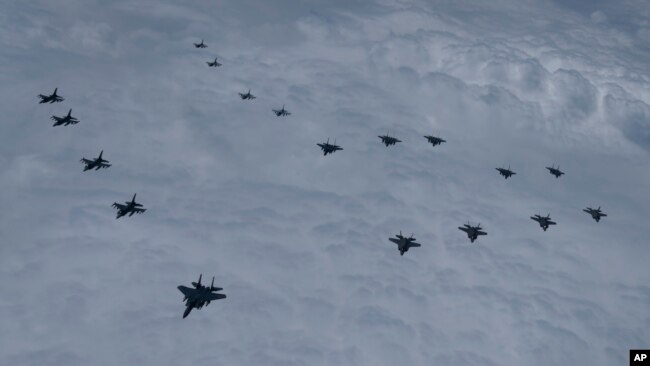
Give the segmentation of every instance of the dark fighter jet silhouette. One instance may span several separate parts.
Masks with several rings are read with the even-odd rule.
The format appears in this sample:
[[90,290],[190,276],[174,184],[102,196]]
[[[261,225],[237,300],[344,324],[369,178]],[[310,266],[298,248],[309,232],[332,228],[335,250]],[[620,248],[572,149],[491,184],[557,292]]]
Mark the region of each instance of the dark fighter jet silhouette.
[[125,202],[125,205],[115,203],[111,206],[118,209],[116,220],[123,216],[127,214],[131,217],[134,213],[143,214],[147,209],[141,208],[143,204],[136,203],[135,200],[136,194],[133,195],[132,201],[128,202],[129,201]]
[[54,92],[50,95],[46,96],[47,95],[39,94],[38,96],[41,100],[40,99],[39,104],[48,103],[53,104],[51,103],[60,102],[64,100],[65,99],[57,95],[57,92],[58,88],[55,88]]
[[187,287],[182,285],[177,287],[179,291],[183,293],[184,297],[183,301],[185,302],[186,308],[183,314],[183,318],[187,317],[193,308],[201,309],[205,304],[205,306],[209,305],[211,301],[227,298],[226,294],[214,293],[224,289],[219,287],[214,287],[214,277],[213,277],[211,286],[205,286],[201,284],[202,273],[199,278],[198,282],[192,282],[193,288]]
[[81,159],[81,162],[85,164],[84,171],[85,173],[85,171],[93,169],[98,170],[101,168],[107,168],[111,166],[111,164],[108,164],[108,161],[102,158],[103,153],[103,149],[99,154],[98,158],[91,160],[84,158]]
[[336,140],[334,144],[330,144],[329,142],[329,138],[328,137],[327,141],[328,142],[316,144],[322,149],[325,157],[327,154],[331,154],[339,150],[344,150],[340,146],[336,145]]
[[71,109],[70,109],[67,115],[62,117],[55,116],[51,116],[51,119],[55,121],[56,122],[52,125],[55,126],[63,125],[66,126],[72,124],[76,124],[80,121],[76,118],[71,116]]

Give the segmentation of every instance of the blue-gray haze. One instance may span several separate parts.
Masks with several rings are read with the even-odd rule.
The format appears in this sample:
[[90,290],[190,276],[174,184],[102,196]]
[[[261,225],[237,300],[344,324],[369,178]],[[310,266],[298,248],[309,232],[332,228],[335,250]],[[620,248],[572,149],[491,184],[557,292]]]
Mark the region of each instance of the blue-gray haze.
[[[388,365],[623,365],[630,348],[650,347],[649,193],[650,165],[650,8],[646,0],[594,1],[497,0],[493,1],[314,1],[3,0],[0,11],[0,365],[35,365]],[[181,319],[184,308],[177,286],[195,281],[201,272],[229,296]],[[148,212],[116,220],[112,203],[129,200],[135,192]],[[424,245],[401,256],[388,238],[401,230]],[[101,149],[112,168],[84,173],[80,157],[95,158]],[[458,225],[480,222],[488,233],[472,245]],[[71,107],[79,125],[53,127],[48,116],[65,114]],[[529,216],[549,213],[558,224],[544,233]],[[323,158],[316,144],[329,138],[345,149]],[[57,86],[65,102],[39,105],[36,94],[49,94]],[[609,216],[597,223],[581,209],[600,206]],[[405,142],[386,148],[377,137],[387,132]],[[567,174],[556,180],[544,167],[558,163]],[[505,181],[494,168],[506,165],[518,173]],[[443,136],[448,142],[432,148],[423,135]],[[278,119],[271,110],[284,104],[293,115]],[[237,94],[250,88],[257,99],[243,102]],[[216,55],[223,67],[207,68]],[[192,47],[203,38],[208,49]]]

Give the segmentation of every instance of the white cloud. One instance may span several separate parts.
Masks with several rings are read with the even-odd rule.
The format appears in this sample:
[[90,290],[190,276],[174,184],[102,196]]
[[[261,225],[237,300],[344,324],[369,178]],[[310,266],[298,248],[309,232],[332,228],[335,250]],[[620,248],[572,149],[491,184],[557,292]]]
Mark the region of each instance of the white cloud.
[[[646,48],[638,48],[637,20],[627,29],[621,14],[644,12],[633,0],[616,11],[604,1],[598,5],[608,22],[594,24],[590,16],[596,10],[535,1],[503,2],[307,2],[261,6],[257,2],[153,4],[150,11],[124,2],[11,4],[15,18],[0,21],[1,67],[3,123],[0,128],[0,180],[3,184],[0,259],[3,314],[0,363],[13,365],[216,364],[261,365],[429,365],[433,363],[499,365],[608,365],[625,363],[627,351],[649,339],[650,320],[643,315],[650,304],[646,258],[650,134],[650,80]],[[195,280],[199,273],[215,278],[228,297],[182,319],[182,296],[174,287]],[[149,211],[142,215],[115,220],[111,202],[127,200],[134,192]],[[400,256],[387,237],[400,231],[414,233],[423,246]],[[102,151],[114,166],[107,170],[83,173],[79,160]],[[482,223],[489,234],[472,246],[457,227],[468,220]],[[52,128],[48,117],[72,106],[81,124]],[[66,100],[59,105],[37,105],[35,95],[57,87]],[[527,217],[549,211],[559,224],[544,233]],[[315,144],[331,137],[346,149],[324,158]],[[587,205],[601,205],[610,215],[597,224],[580,210]],[[388,150],[377,136],[388,131],[405,141]],[[509,163],[518,175],[504,182],[493,168]],[[568,175],[556,181],[543,167],[559,162]],[[422,136],[433,132],[449,142],[433,149]],[[250,88],[259,99],[246,104],[235,93]],[[270,110],[285,104],[293,115],[277,119]],[[212,70],[203,63],[217,55],[224,67]],[[190,43],[203,38],[210,47],[196,51]]]
[[598,11],[593,12],[590,17],[591,17],[592,21],[596,23],[606,23],[607,21],[607,17],[605,13],[599,10],[596,10]]

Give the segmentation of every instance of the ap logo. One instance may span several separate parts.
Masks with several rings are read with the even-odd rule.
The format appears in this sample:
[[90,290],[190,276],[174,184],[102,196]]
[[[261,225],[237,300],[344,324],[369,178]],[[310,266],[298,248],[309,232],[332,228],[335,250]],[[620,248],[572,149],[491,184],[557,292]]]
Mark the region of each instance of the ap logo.
[[637,366],[650,365],[650,350],[630,350],[630,365],[633,366]]

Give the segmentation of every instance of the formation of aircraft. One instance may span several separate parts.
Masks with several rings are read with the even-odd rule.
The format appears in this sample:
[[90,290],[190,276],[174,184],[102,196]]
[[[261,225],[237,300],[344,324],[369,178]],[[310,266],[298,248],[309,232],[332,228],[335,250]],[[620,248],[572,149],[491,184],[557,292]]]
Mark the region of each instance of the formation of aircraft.
[[219,287],[214,287],[214,276],[212,279],[212,283],[209,287],[201,284],[202,273],[199,278],[198,282],[192,282],[193,289],[182,285],[177,287],[180,292],[184,295],[183,301],[185,302],[186,308],[183,314],[183,318],[186,318],[193,308],[199,309],[210,304],[211,301],[227,298],[226,294],[214,293],[224,289]]
[[473,226],[468,223],[469,224],[465,224],[461,227],[458,227],[458,229],[465,232],[470,240],[471,244],[472,243],[479,237],[477,236],[487,235],[487,233],[483,231],[482,230],[480,223],[476,226]]
[[93,169],[98,170],[102,168],[107,168],[111,166],[111,164],[108,164],[108,161],[103,159],[102,157],[103,153],[103,149],[99,155],[96,159],[91,160],[84,158],[81,159],[81,162],[85,164],[84,171],[84,172]]
[[434,146],[440,145],[440,144],[445,142],[447,141],[441,138],[429,135],[425,136],[424,136],[428,141],[430,143]]
[[422,245],[415,242],[415,239],[412,233],[410,237],[404,237],[401,232],[394,237],[396,238],[389,238],[389,240],[397,245],[401,256],[411,248],[414,247],[419,247]]
[[223,65],[217,61],[217,57],[216,56],[213,62],[208,61],[206,62],[209,67],[218,67]]
[[279,117],[284,116],[288,116],[292,114],[284,108],[286,107],[283,105],[281,109],[277,110],[276,109],[272,109],[272,110],[275,115]]
[[546,167],[546,169],[548,169],[550,173],[551,174],[558,178],[565,173],[560,170],[560,168],[559,164],[557,168],[555,168],[554,165],[551,167]]
[[512,176],[516,174],[516,173],[510,170],[510,165],[507,169],[503,168],[496,168],[502,176],[504,176],[505,179],[507,179]]
[[62,117],[55,116],[51,116],[51,119],[55,121],[53,125],[53,127],[57,126],[62,125],[66,126],[72,124],[76,124],[80,121],[76,118],[71,116],[71,109],[70,109],[67,115]]
[[123,216],[127,214],[131,217],[134,213],[143,214],[147,209],[141,208],[143,204],[136,203],[135,200],[136,194],[135,194],[130,202],[128,201],[123,205],[115,202],[112,207],[118,209],[116,220]]
[[550,225],[556,225],[557,223],[552,221],[549,214],[545,217],[541,216],[537,214],[537,215],[532,216],[531,219],[538,222],[541,228],[545,231],[547,230]]
[[52,94],[45,96],[47,95],[39,94],[38,96],[41,100],[40,99],[39,104],[49,103],[51,104],[56,102],[60,102],[64,100],[65,99],[57,95],[57,92],[58,88],[55,88],[54,92]]
[[[215,293],[224,289],[214,286],[214,276],[210,286],[201,285],[202,275],[201,273],[197,282],[192,282],[193,288],[182,286],[176,288],[183,294],[186,308],[182,318],[186,318],[193,309],[201,309],[212,301],[226,298],[225,294]],[[136,193],[131,200],[124,203],[126,204],[113,203],[112,207],[118,209],[116,219],[126,215],[131,216],[136,213],[140,214],[146,211],[142,204],[135,202]],[[404,237],[401,232],[393,237],[388,240],[395,243],[401,256],[411,248],[421,247],[414,236]],[[84,165],[84,172],[93,169],[97,170],[111,166],[107,160],[103,159],[103,149],[96,159],[90,159],[82,158],[81,161]],[[457,228],[466,233],[472,244],[480,236],[488,235],[479,224],[475,227],[468,223]],[[52,94],[48,95],[38,94],[40,104],[61,102],[65,99],[57,94],[59,88],[55,88]],[[67,115],[62,117],[50,116],[55,121],[54,126],[75,124],[80,121],[76,118],[71,116],[71,108]],[[344,149],[334,143],[330,145],[328,137],[327,142],[316,144],[322,149],[324,156]],[[538,215],[531,217],[546,231],[550,225],[555,225],[549,214],[545,217]],[[600,206],[596,209],[588,207],[582,210],[591,215],[596,222],[607,215],[601,211]],[[386,147],[394,145],[402,141],[387,134],[382,136],[378,136]],[[426,135],[427,142],[435,147],[447,141],[439,137]],[[517,174],[509,168],[496,168],[503,177],[507,179]],[[273,113],[278,117],[288,116],[292,114],[283,105],[281,109],[272,109]],[[558,178],[565,173],[554,166],[545,168],[553,175]],[[252,100],[257,98],[249,90],[245,93],[238,93],[242,100]],[[209,67],[222,67],[216,56],[214,61],[206,61]],[[200,43],[193,43],[196,48],[208,48],[202,39]]]
[[585,209],[583,209],[583,211],[591,215],[593,219],[597,222],[599,222],[601,217],[605,217],[608,215],[604,213],[601,210],[600,206],[596,209],[595,209],[588,207]]
[[246,100],[251,100],[256,98],[255,96],[251,94],[250,89],[249,89],[247,93],[238,93],[241,98],[241,99]]
[[340,146],[336,145],[336,141],[333,145],[329,143],[329,139],[328,137],[327,141],[328,142],[316,144],[322,149],[325,157],[327,154],[331,154],[339,150],[344,150]]
[[392,137],[387,134],[382,136],[378,136],[382,141],[382,143],[384,143],[386,147],[390,146],[402,141],[394,137]]

